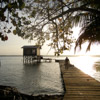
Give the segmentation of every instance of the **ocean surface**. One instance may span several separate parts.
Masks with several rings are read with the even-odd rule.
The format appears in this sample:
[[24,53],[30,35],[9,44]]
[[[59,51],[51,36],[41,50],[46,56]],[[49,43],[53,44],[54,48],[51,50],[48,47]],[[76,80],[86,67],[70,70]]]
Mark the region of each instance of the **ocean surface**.
[[63,86],[59,64],[54,62],[50,63],[31,64],[23,64],[23,58],[21,57],[8,57],[10,56],[6,57],[7,56],[3,57],[0,57],[0,64],[1,62],[0,69],[0,85],[12,86],[17,88],[21,93],[23,93],[31,95],[39,95],[43,94],[52,95],[59,95],[63,94],[64,91]]
[[[92,56],[67,56],[69,59],[71,64],[78,68],[78,69],[82,70],[82,71],[95,79],[100,82],[100,56],[94,56],[96,55]],[[63,60],[67,57],[62,56],[64,57],[58,57],[55,59],[63,59]]]
[[77,57],[69,57],[71,64],[72,64],[76,67],[81,70],[85,73],[89,75],[95,79],[100,82],[100,56],[79,56]]
[[[33,64],[27,65],[29,64],[23,64],[23,58],[21,57],[9,57],[4,56],[6,57],[0,57],[0,85],[13,86],[17,88],[20,92],[27,94],[32,94],[37,95],[42,94],[55,95],[59,95],[63,93],[64,92],[62,80],[61,74],[59,66],[59,64],[54,61],[56,59],[62,59],[64,60],[66,56],[60,57],[56,57],[50,56],[50,58],[55,59],[50,63],[43,63],[37,64],[31,65]],[[96,80],[100,82],[100,57],[94,56],[68,56],[69,59],[71,64],[72,64],[76,67],[83,71],[85,73],[96,79]]]

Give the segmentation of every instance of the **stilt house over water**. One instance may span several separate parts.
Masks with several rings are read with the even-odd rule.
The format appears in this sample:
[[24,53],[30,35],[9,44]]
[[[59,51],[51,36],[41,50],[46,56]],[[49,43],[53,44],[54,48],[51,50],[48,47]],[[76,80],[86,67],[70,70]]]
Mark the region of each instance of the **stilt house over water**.
[[26,63],[30,63],[35,61],[40,62],[41,58],[40,53],[41,46],[39,45],[27,45],[29,46],[25,46],[21,47],[23,48],[23,62]]

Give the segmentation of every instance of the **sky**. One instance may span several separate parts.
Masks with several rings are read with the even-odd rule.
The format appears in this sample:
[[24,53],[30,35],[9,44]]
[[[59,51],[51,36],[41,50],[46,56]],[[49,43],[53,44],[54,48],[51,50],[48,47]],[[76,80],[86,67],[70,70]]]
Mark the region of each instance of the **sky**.
[[[28,42],[30,41],[26,40],[25,40],[20,37],[19,37],[16,35],[14,35],[10,33],[8,36],[9,39],[6,41],[5,42],[0,40],[0,55],[22,55],[23,53],[23,49],[21,47],[25,45],[34,45],[35,43],[35,41]],[[86,53],[86,48],[87,44],[86,42],[83,46],[82,44],[82,49],[81,51],[77,50],[75,54],[76,55],[100,55],[100,44],[96,45],[98,44],[95,44],[91,46],[91,50],[90,51]],[[49,43],[47,41],[42,48],[41,51],[41,55],[54,55],[54,51],[52,48],[50,51],[50,46],[46,45]],[[65,51],[63,55],[74,55],[74,43],[73,46],[71,50],[69,51]],[[76,38],[78,37],[79,29],[79,27],[75,27],[74,29],[73,27],[74,35],[72,35]]]

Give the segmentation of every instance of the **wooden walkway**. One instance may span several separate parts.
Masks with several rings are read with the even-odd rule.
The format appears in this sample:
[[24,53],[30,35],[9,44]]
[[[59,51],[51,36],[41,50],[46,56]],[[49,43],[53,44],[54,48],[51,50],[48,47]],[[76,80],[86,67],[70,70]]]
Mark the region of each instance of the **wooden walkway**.
[[51,62],[53,60],[50,58],[43,58],[43,61],[46,62]]
[[75,67],[70,67],[67,71],[67,68],[65,71],[64,66],[63,64],[65,64],[61,62],[63,61],[61,61],[59,62],[60,66],[63,76],[65,86],[66,90],[63,100],[100,100],[100,82],[97,81],[88,75],[84,73]]

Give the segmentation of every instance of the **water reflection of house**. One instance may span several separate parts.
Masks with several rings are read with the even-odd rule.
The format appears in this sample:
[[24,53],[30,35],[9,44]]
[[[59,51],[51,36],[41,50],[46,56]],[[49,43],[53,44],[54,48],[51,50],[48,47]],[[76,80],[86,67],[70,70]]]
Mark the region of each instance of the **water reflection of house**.
[[27,45],[29,46],[25,46],[21,47],[23,48],[23,60],[26,64],[26,62],[29,63],[33,62],[34,61],[40,62],[41,58],[40,53],[41,46],[37,45]]

